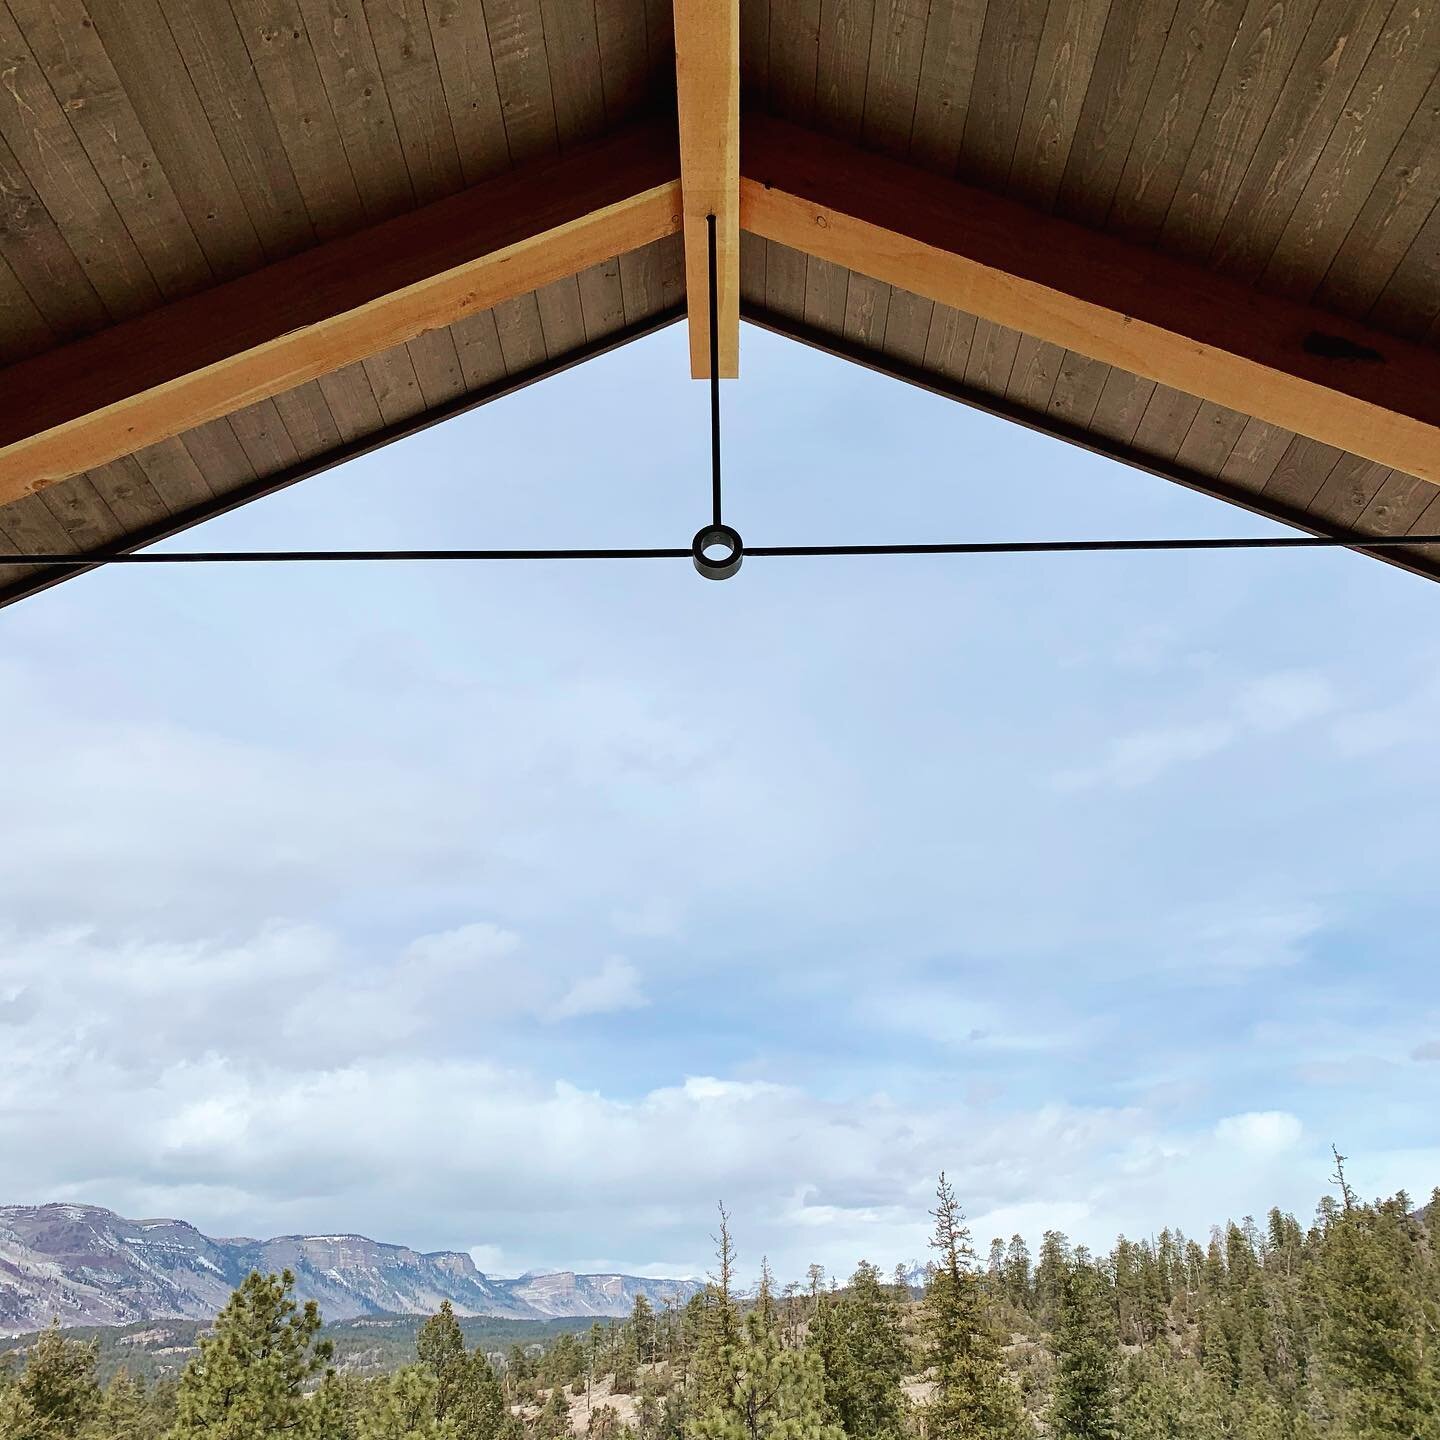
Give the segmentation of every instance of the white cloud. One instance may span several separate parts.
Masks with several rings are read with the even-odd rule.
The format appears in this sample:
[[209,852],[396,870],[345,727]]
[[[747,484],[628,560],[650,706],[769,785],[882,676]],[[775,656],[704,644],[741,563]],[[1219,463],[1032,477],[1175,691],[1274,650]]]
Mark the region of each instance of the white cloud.
[[1184,964],[1195,980],[1230,979],[1249,973],[1295,965],[1305,958],[1308,942],[1325,929],[1326,916],[1317,906],[1300,904],[1281,907],[1234,908],[1218,914],[1214,909],[1179,915],[1173,928],[1178,939],[1171,963]]
[[555,1018],[574,1018],[591,1015],[600,1015],[641,1008],[649,1003],[641,989],[639,972],[626,960],[612,956],[605,961],[598,973],[576,981],[559,1000],[552,1012]]
[[1334,709],[1337,703],[1332,685],[1326,677],[1312,672],[1277,672],[1253,681],[1242,689],[1236,701],[1236,710],[1242,722],[1254,730],[1267,734],[1280,733],[1325,715]]
[[1336,707],[1333,688],[1326,677],[1312,672],[1284,671],[1257,678],[1242,685],[1232,699],[1229,716],[1144,728],[1110,739],[1104,758],[1096,765],[1065,770],[1054,777],[1057,789],[1075,791],[1104,786],[1134,788],[1155,782],[1173,769],[1212,757],[1248,737],[1277,735],[1324,716]]
[[1263,1111],[1237,1114],[1220,1119],[1215,1128],[1216,1138],[1223,1144],[1257,1155],[1268,1155],[1293,1149],[1299,1144],[1304,1132],[1303,1124],[1295,1115],[1282,1111]]
[[1415,1046],[1410,1053],[1410,1059],[1419,1062],[1440,1061],[1440,1040],[1431,1040]]
[[1152,783],[1174,767],[1206,758],[1226,748],[1234,738],[1234,728],[1224,723],[1197,723],[1137,731],[1111,740],[1105,760],[1097,767],[1063,772],[1055,782],[1063,790],[1083,790],[1102,784],[1128,788]]

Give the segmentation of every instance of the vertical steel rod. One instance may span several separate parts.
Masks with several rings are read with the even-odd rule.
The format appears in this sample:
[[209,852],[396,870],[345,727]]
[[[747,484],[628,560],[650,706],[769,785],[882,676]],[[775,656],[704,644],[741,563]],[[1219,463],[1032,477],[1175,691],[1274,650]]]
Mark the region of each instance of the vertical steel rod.
[[708,244],[710,397],[711,423],[712,499],[713,524],[719,526],[722,522],[719,355],[718,326],[718,290],[717,217],[712,213],[707,216]]

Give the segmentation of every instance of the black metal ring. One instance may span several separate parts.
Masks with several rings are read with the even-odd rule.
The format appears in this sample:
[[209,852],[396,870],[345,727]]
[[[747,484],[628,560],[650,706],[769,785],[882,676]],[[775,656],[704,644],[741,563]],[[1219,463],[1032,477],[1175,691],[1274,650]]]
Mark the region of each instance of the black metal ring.
[[[709,524],[698,531],[692,542],[692,557],[697,572],[706,579],[717,580],[728,579],[740,569],[744,552],[742,538],[736,530],[725,524]],[[725,546],[727,554],[719,558],[712,558],[706,555],[706,548],[715,545]]]

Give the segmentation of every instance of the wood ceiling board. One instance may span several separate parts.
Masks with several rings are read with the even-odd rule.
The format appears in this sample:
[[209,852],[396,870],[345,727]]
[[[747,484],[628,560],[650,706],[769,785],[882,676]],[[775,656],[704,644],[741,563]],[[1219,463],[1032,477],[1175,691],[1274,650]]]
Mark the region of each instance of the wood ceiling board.
[[680,202],[672,142],[663,124],[640,127],[554,162],[503,176],[369,230],[299,254],[273,266],[7,369],[0,380],[0,500],[16,496],[307,381],[469,314],[675,232]]
[[702,380],[711,377],[710,268],[710,216],[714,219],[716,280],[716,352],[719,378],[735,379],[739,372],[739,100],[739,0],[674,0],[674,35],[686,288],[689,299],[689,348],[691,377]]
[[[770,239],[1156,381],[1440,483],[1440,354],[1280,298],[1261,295],[1212,272],[1033,211],[984,191],[961,186],[765,117],[747,121],[742,158],[742,226]],[[984,388],[1004,390],[993,377]]]

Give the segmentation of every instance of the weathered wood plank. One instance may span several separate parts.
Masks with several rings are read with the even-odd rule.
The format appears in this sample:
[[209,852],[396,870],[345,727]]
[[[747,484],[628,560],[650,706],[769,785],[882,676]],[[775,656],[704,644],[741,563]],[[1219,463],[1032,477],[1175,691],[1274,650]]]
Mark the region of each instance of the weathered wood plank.
[[[76,258],[6,142],[0,136],[0,256],[21,287],[27,299],[58,339],[71,339],[104,327],[111,317],[80,261]],[[18,311],[24,308],[14,298],[10,302]]]
[[553,155],[558,149],[556,108],[551,83],[540,0],[484,0],[483,9],[511,161],[518,166]]
[[128,456],[90,470],[89,477],[97,492],[124,532],[147,529],[161,525],[171,512],[133,456]]
[[431,35],[465,183],[474,184],[506,169],[512,161],[484,8],[473,0],[425,0]]
[[[67,0],[65,18],[68,25],[79,19],[79,38],[70,35],[71,60],[89,77],[89,89],[101,94],[84,96],[83,105],[104,130],[120,136],[132,130],[148,141],[215,279],[227,279],[263,264],[268,256],[212,130],[210,121],[157,0],[88,0],[88,27],[85,10],[76,0]],[[138,144],[138,164],[144,168],[144,147]],[[119,94],[107,93],[113,83]],[[98,44],[86,38],[98,34]]]
[[75,256],[112,319],[121,319],[156,307],[163,297],[121,216],[69,122],[40,65],[6,7],[0,5],[0,53],[6,57],[5,84],[0,87],[0,134],[42,205]]
[[1248,417],[1236,411],[1206,401],[1199,408],[1176,454],[1176,459],[1188,469],[1202,474],[1219,475],[1244,431]]
[[376,223],[414,209],[416,200],[390,102],[361,0],[299,0],[301,14],[367,221]]
[[1317,13],[1234,200],[1209,261],[1223,273],[1252,283],[1259,278],[1286,228],[1380,32],[1394,0],[1328,0]]
[[1158,237],[1171,252],[1198,260],[1207,258],[1229,214],[1250,162],[1273,114],[1283,86],[1307,33],[1319,0],[1250,0],[1243,22],[1228,55]]
[[[214,274],[182,207],[81,0],[10,0],[9,8],[94,170],[162,296],[173,299],[212,283]],[[224,204],[224,194],[215,196],[216,206]]]
[[1321,304],[1357,319],[1365,318],[1440,201],[1440,75],[1436,76],[1339,248],[1315,296]]
[[577,278],[579,287],[585,339],[593,343],[624,328],[625,322],[623,289],[621,284],[619,258],[614,257],[581,272]]
[[936,303],[933,309],[924,354],[924,368],[953,380],[962,382],[975,331],[976,318],[972,315]]
[[608,127],[613,128],[634,118],[644,106],[652,78],[648,53],[647,21],[644,0],[596,0],[595,15],[605,120]]
[[314,242],[316,233],[289,158],[232,8],[205,0],[159,0],[165,27],[185,67],[186,74],[267,259],[276,260]]
[[987,0],[954,0],[947,4],[931,6],[926,25],[908,156],[912,163],[948,176],[954,175],[958,167],[970,105],[978,54],[987,16]]
[[813,123],[821,130],[852,141],[859,140],[865,116],[865,91],[869,70],[872,34],[875,22],[875,0],[821,0]]
[[170,514],[179,513],[200,505],[215,495],[211,485],[180,438],[175,437],[138,450],[133,457]]
[[1112,0],[1058,193],[1056,210],[1067,217],[1096,227],[1104,223],[1128,159],[1176,9],[1175,0]]
[[339,426],[332,412],[325,392],[317,381],[313,381],[275,396],[273,402],[282,424],[293,445],[298,461],[312,460],[337,448],[342,440]]
[[[801,251],[782,245],[771,245],[767,251],[765,268],[763,301],[767,310],[774,314],[797,318],[803,316],[806,298],[808,259]],[[846,272],[845,281],[847,304],[851,276]],[[843,331],[845,311],[841,311],[840,327]]]
[[1065,352],[1064,348],[1024,335],[1017,348],[1005,396],[1013,403],[1038,414],[1048,410]]
[[[230,0],[253,71],[260,85],[316,237],[323,240],[351,232],[364,222],[366,213],[306,28],[295,0]],[[223,60],[222,84],[232,73],[232,56],[217,52],[216,60]],[[262,163],[271,157],[257,152],[252,165],[263,184]],[[217,29],[215,43],[222,46],[228,37]],[[247,98],[247,119],[252,113]]]
[[875,0],[864,101],[862,140],[866,146],[897,157],[904,157],[910,151],[930,6],[929,0]]
[[547,358],[555,359],[580,348],[586,341],[584,310],[577,276],[569,276],[536,290],[536,299]]
[[605,105],[594,4],[577,5],[571,0],[540,0],[558,141],[562,149],[602,135],[605,127]]
[[1047,10],[1047,0],[1018,0],[1012,5],[995,4],[988,7],[979,48],[959,160],[959,174],[969,182],[1002,191],[1008,182]]
[[1248,420],[1220,472],[1221,480],[1260,492],[1280,462],[1295,436],[1281,427],[1253,419]]
[[51,487],[39,496],[52,516],[65,532],[68,544],[64,548],[78,552],[100,549],[117,542],[123,534],[123,528],[97,491],[89,476],[83,473],[69,477],[65,482]]
[[1309,507],[1308,513],[1337,527],[1353,528],[1381,488],[1395,473],[1388,468],[1350,455],[1344,455],[1317,492]]
[[770,0],[741,0],[741,54],[742,88],[747,94],[755,97],[758,104],[768,100],[769,84]]
[[424,0],[371,0],[366,9],[372,41],[416,202],[424,205],[460,190],[465,181]]
[[805,268],[803,316],[805,323],[819,330],[839,334],[843,334],[850,273],[844,267],[813,257],[806,257]]
[[1270,477],[1266,481],[1262,493],[1269,499],[1291,510],[1302,511],[1307,508],[1343,456],[1345,452],[1303,436],[1295,436],[1289,443]]
[[1179,0],[1111,202],[1106,228],[1140,242],[1150,243],[1160,231],[1204,119],[1245,8],[1246,0]]
[[498,338],[508,374],[513,375],[539,367],[547,358],[543,332],[536,297],[532,294],[504,302],[493,308]]
[[317,380],[334,422],[344,442],[350,443],[383,427],[384,419],[376,402],[368,376],[362,363],[353,362]]
[[1020,124],[1007,188],[1010,194],[1042,209],[1051,209],[1065,173],[1110,8],[1110,0],[1051,0],[1040,36],[1032,78]]
[[0,251],[0,366],[11,364],[28,357],[57,343],[57,335],[36,306]]
[[1054,422],[1084,430],[1090,426],[1111,373],[1111,366],[1067,350],[1062,357],[1047,409],[1047,414]]
[[999,397],[1006,393],[1021,339],[1021,332],[981,317],[977,322],[966,359],[965,384],[978,391]]
[[468,390],[475,391],[502,379],[507,373],[494,314],[487,310],[458,322],[450,327]]
[[773,16],[769,29],[769,51],[770,103],[775,113],[798,123],[809,123],[813,116],[818,65],[821,0],[784,0],[783,11]]
[[[872,349],[879,349],[883,346],[891,294],[889,285],[851,271],[847,284],[846,304],[842,334],[846,340]],[[793,287],[787,287],[787,293],[793,293]]]
[[1271,253],[1261,280],[1266,289],[1308,302],[1329,270],[1333,260],[1365,211],[1397,146],[1416,119],[1427,91],[1440,85],[1440,5],[1396,5],[1372,50],[1300,194],[1292,214]]

